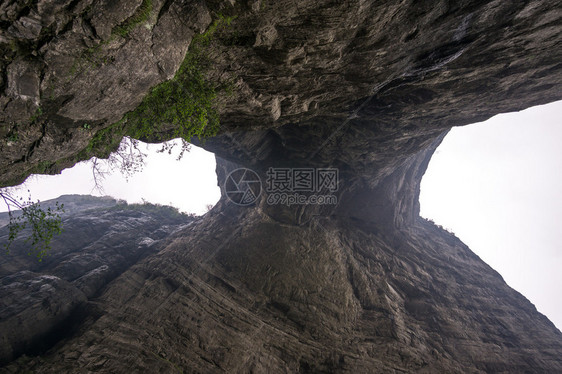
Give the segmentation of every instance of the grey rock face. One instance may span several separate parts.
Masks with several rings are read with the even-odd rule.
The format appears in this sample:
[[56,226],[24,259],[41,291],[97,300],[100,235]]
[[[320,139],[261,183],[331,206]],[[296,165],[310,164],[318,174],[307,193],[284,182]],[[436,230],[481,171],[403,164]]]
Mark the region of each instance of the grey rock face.
[[407,227],[390,229],[365,221],[335,216],[318,216],[305,223],[279,223],[258,207],[251,209],[236,206],[223,199],[208,215],[181,231],[166,247],[135,265],[116,279],[95,301],[99,314],[76,335],[44,356],[16,361],[6,367],[7,372],[16,372],[24,368],[48,373],[76,371],[131,372],[219,372],[223,371],[288,372],[535,372],[560,370],[561,333],[522,296],[507,286],[500,276],[482,261],[454,236],[419,218]]
[[2,278],[2,285],[0,292],[2,303],[0,317],[0,329],[3,333],[0,351],[0,357],[3,363],[20,355],[24,352],[36,352],[43,346],[49,346],[49,335],[63,324],[68,321],[71,314],[78,306],[88,301],[84,293],[61,278],[51,275],[34,273],[27,271],[22,271]]
[[[66,257],[53,263],[52,275],[75,286],[96,307],[81,311],[82,319],[73,333],[41,356],[17,359],[3,367],[8,372],[34,370],[47,373],[74,372],[357,372],[562,372],[562,334],[521,295],[507,286],[500,276],[454,236],[419,218],[419,183],[434,149],[450,127],[480,121],[500,113],[561,99],[560,10],[555,1],[504,2],[500,1],[441,2],[437,3],[332,1],[197,3],[173,1],[152,5],[161,11],[148,22],[153,28],[136,27],[129,38],[109,38],[112,29],[133,14],[141,2],[120,2],[119,10],[101,18],[80,2],[60,8],[62,16],[54,22],[55,37],[46,38],[34,61],[47,66],[40,85],[40,100],[51,81],[55,98],[41,122],[25,128],[23,143],[5,145],[0,151],[4,184],[28,170],[36,161],[52,162],[75,155],[93,135],[75,128],[85,119],[101,129],[135,106],[152,85],[173,75],[193,33],[205,28],[213,11],[238,17],[208,48],[209,81],[233,83],[234,94],[217,98],[222,122],[221,134],[201,144],[218,155],[217,173],[221,186],[236,167],[252,168],[264,182],[270,167],[336,168],[340,173],[336,205],[272,206],[265,191],[251,207],[236,206],[225,196],[209,214],[178,232],[146,257],[132,257],[109,285],[100,287],[113,265],[122,263],[122,241],[110,235],[103,253],[110,263],[77,248],[89,248],[76,236],[61,244]],[[105,62],[60,85],[55,79],[73,65],[66,56],[80,44],[112,40],[101,47]],[[33,78],[20,86],[4,79],[4,122],[31,117],[36,104],[15,95],[33,91]],[[147,229],[138,217],[130,217],[136,243],[150,243],[157,226]],[[37,277],[15,263],[5,274],[23,285]],[[4,21],[14,26],[25,15],[9,1]],[[26,31],[3,31],[2,38],[23,38],[35,35],[31,24]],[[110,3],[95,1],[90,9],[109,13]],[[90,227],[85,216],[74,224],[84,230]],[[21,75],[34,69],[9,68]],[[108,215],[105,228],[119,218]],[[19,60],[17,52],[4,70]],[[55,283],[64,292],[66,283]]]
[[[175,214],[169,209],[146,206],[127,206],[112,199],[73,195],[60,197],[57,201],[67,204],[68,208],[63,221],[65,232],[54,239],[50,255],[41,262],[27,254],[28,249],[24,239],[27,232],[13,244],[10,254],[4,254],[0,259],[0,328],[2,335],[0,346],[0,362],[5,363],[24,353],[37,353],[48,348],[67,334],[71,333],[75,322],[84,320],[92,306],[88,303],[111,281],[140,259],[156,251],[162,241],[176,230],[190,222],[190,218]],[[7,227],[0,228],[0,242],[5,243],[7,239]],[[54,204],[54,201],[45,201],[44,205]]]
[[[74,156],[87,145],[94,132],[119,120],[125,113],[134,109],[153,86],[173,76],[183,59],[193,35],[205,29],[211,21],[208,10],[198,2],[180,1],[173,2],[155,1],[61,1],[44,0],[30,4],[8,0],[0,6],[0,44],[2,56],[0,70],[4,84],[0,85],[0,103],[2,110],[0,117],[1,137],[10,132],[18,134],[17,145],[7,149],[8,145],[2,144],[0,168],[4,182],[19,183],[32,166],[42,162],[46,164]],[[125,33],[119,28],[130,24],[135,25]],[[87,124],[91,131],[84,131],[83,124]]]

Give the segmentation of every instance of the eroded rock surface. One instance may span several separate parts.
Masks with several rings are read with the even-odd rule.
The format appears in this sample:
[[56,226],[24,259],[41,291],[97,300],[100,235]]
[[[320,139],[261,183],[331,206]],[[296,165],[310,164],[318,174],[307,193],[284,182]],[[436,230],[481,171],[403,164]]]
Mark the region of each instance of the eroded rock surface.
[[[68,209],[63,216],[64,232],[53,240],[51,254],[40,262],[33,256],[28,255],[29,246],[24,240],[29,233],[25,229],[20,238],[11,246],[10,254],[4,254],[0,259],[0,330],[2,334],[0,345],[0,362],[5,363],[24,353],[32,354],[47,349],[73,330],[78,322],[83,322],[89,314],[96,312],[93,304],[89,303],[108,283],[148,254],[157,252],[159,246],[175,231],[191,222],[192,218],[178,214],[167,208],[119,203],[115,199],[73,195],[66,195],[56,200],[67,205]],[[1,227],[0,232],[0,242],[7,243],[7,227]],[[42,204],[46,206],[55,201],[47,201]]]
[[[4,138],[1,145],[0,170],[3,182],[19,183],[25,175],[31,172],[46,172],[68,166],[79,151],[86,147],[96,131],[117,121],[127,112],[133,110],[153,86],[172,77],[182,61],[194,34],[205,30],[211,21],[208,9],[198,2],[183,1],[169,2],[158,0],[91,1],[62,1],[44,0],[35,2],[5,1],[0,6],[0,41],[2,82],[0,80],[0,136]],[[56,166],[55,161],[71,159]]]
[[[251,168],[265,182],[269,167],[336,168],[340,175],[335,204],[285,206],[268,204],[269,193],[263,190],[258,201],[247,208],[235,205],[225,196],[209,214],[173,235],[159,251],[141,259],[107,286],[92,293],[97,308],[81,312],[84,319],[70,335],[39,357],[21,357],[3,368],[8,372],[34,370],[47,373],[86,372],[554,372],[562,371],[562,334],[520,294],[508,287],[499,275],[452,235],[419,218],[419,183],[433,151],[450,127],[481,121],[495,114],[561,99],[561,12],[556,1],[482,1],[422,3],[418,2],[308,1],[196,3],[172,0],[152,7],[161,10],[143,27],[135,27],[127,37],[112,39],[113,25],[121,25],[143,4],[123,0],[114,14],[107,2],[93,2],[86,12],[74,13],[75,2],[63,7],[73,22],[41,39],[43,20],[31,11],[6,12],[2,37],[45,41],[40,49],[31,46],[30,58],[20,63],[18,51],[3,67],[5,120],[11,127],[21,117],[30,122],[22,142],[15,141],[12,127],[5,130],[9,139],[0,151],[3,184],[29,172],[40,161],[50,165],[43,171],[57,171],[56,161],[71,159],[95,133],[133,108],[153,84],[169,77],[182,59],[170,61],[153,51],[186,50],[193,33],[204,28],[218,12],[238,17],[209,46],[207,80],[232,83],[233,94],[218,97],[222,134],[201,144],[218,155],[217,176],[222,187],[229,172],[239,167]],[[61,86],[55,83],[55,95],[44,114],[30,121],[36,102],[43,102],[50,71],[35,78],[50,56],[61,56],[60,65],[68,64],[66,39],[77,36],[104,41],[101,55],[109,58]],[[21,284],[34,280],[16,267],[9,274]],[[149,39],[157,40],[163,34],[160,46],[144,50]],[[94,125],[91,133],[80,128],[84,118]],[[148,69],[147,74],[129,70],[138,63]],[[66,260],[60,266],[70,273],[75,266]],[[143,49],[137,60],[129,61],[136,48]],[[90,286],[73,285],[86,295]],[[80,270],[89,260],[76,265]]]

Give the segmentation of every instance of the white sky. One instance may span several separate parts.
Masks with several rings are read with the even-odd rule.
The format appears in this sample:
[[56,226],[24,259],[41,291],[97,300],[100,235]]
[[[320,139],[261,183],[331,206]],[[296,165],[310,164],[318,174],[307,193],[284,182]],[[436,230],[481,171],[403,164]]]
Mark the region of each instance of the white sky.
[[[32,199],[42,201],[55,198],[65,194],[89,194],[97,196],[107,195],[126,200],[130,203],[141,203],[143,199],[149,202],[174,206],[184,212],[190,213],[203,214],[207,211],[207,204],[214,205],[220,197],[220,193],[215,172],[215,155],[192,145],[190,153],[186,152],[180,161],[176,160],[179,150],[179,142],[175,141],[178,145],[172,155],[157,152],[162,145],[152,145],[141,143],[140,150],[148,155],[145,159],[146,163],[142,171],[135,174],[127,181],[117,169],[103,180],[103,193],[95,189],[92,174],[92,166],[88,161],[82,162],[69,169],[65,169],[60,175],[49,176],[45,175],[34,175],[28,178],[24,184],[18,188],[19,194],[27,199],[29,188]],[[0,211],[6,211],[6,207],[0,204]]]
[[489,265],[500,273],[508,284],[525,296],[561,330],[562,326],[562,100],[548,105],[534,107],[520,112],[498,115],[485,122],[453,128],[437,150],[422,181],[420,201],[422,215],[451,230]]
[[[562,197],[562,101],[515,113],[499,115],[485,122],[452,129],[436,152],[422,181],[420,201],[422,215],[451,230],[485,261],[500,273],[509,285],[523,294],[543,313],[560,328],[562,327]],[[146,201],[174,206],[185,212],[204,214],[208,204],[214,205],[220,196],[215,173],[215,156],[195,146],[178,162],[175,156],[157,153],[158,145],[143,145],[149,155],[144,170],[125,181],[118,170],[105,180],[104,190],[107,195],[133,202]],[[57,176],[31,176],[21,190],[29,189],[34,200],[47,200],[66,194],[101,194],[93,189],[90,164],[83,162]]]

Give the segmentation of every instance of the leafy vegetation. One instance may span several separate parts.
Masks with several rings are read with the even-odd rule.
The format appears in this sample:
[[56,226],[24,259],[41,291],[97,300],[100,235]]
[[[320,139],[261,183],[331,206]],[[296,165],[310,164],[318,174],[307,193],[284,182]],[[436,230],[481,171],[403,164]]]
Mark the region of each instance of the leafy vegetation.
[[[143,165],[143,155],[138,149],[136,139],[155,141],[173,138],[182,138],[183,142],[180,158],[189,148],[188,142],[195,136],[201,139],[216,135],[219,129],[219,117],[214,104],[218,92],[223,90],[229,93],[229,85],[216,85],[205,78],[210,64],[206,51],[216,32],[230,25],[234,17],[224,17],[219,15],[206,32],[194,37],[182,64],[173,78],[153,88],[134,111],[128,113],[119,121],[95,133],[86,147],[76,157],[74,161],[89,159],[93,157],[109,158],[111,166],[119,168],[122,172],[129,174],[139,169],[139,165]],[[6,192],[0,191],[0,196],[8,206],[10,219],[8,242],[5,247],[7,251],[14,240],[22,230],[29,228],[31,233],[26,240],[31,242],[30,254],[35,254],[40,261],[48,252],[53,235],[61,232],[62,226],[61,213],[65,211],[62,205],[51,208],[44,209],[37,203],[19,201]],[[102,46],[118,36],[127,37],[134,28],[148,20],[153,10],[152,0],[144,0],[134,15],[113,30],[109,39],[84,51],[72,68],[74,75],[83,61],[98,65],[105,62],[105,57],[98,56]],[[168,216],[185,215],[174,208],[143,204],[143,209],[157,209]],[[37,165],[33,172],[44,172],[52,166],[48,161]],[[18,141],[17,127],[6,136],[8,141]],[[44,114],[39,107],[31,120],[32,124]],[[91,130],[91,124],[84,123],[81,128],[86,131]],[[165,145],[161,150],[170,152],[170,146]],[[123,148],[122,141],[125,136],[128,140]],[[12,213],[12,210],[21,210],[20,214]],[[94,162],[94,177],[97,170]],[[129,205],[130,209],[135,209],[135,205]]]
[[143,0],[143,1],[133,16],[128,19],[122,24],[116,27],[112,31],[112,35],[118,35],[122,37],[127,37],[130,32],[136,27],[141,24],[147,21],[149,17],[152,12],[153,7],[152,0]]
[[456,235],[452,229],[441,225],[436,223],[433,219],[429,218],[426,218],[422,217],[425,221],[435,226],[440,229],[445,231],[455,236],[457,236]]
[[189,214],[181,212],[175,207],[158,204],[150,203],[144,200],[142,204],[129,204],[125,202],[121,202],[118,204],[108,209],[108,210],[113,211],[141,211],[152,215],[158,218],[165,219],[173,219],[194,217],[194,214]]
[[8,142],[15,142],[19,141],[19,135],[18,128],[23,128],[35,125],[43,114],[43,110],[40,106],[35,109],[34,114],[26,122],[18,123],[14,123],[11,129],[9,130],[4,139]]
[[36,110],[34,114],[30,119],[30,121],[32,124],[36,122],[43,113],[43,109],[39,106]]
[[217,95],[217,87],[205,79],[205,72],[208,62],[205,51],[217,30],[230,24],[233,19],[220,16],[205,33],[195,36],[183,61],[174,78],[153,88],[137,109],[127,115],[125,119],[129,125],[127,135],[137,139],[159,136],[158,132],[164,130],[164,126],[173,128],[171,138],[181,138],[188,141],[194,136],[201,138],[215,135],[219,128],[219,118],[213,103]]
[[18,125],[16,124],[8,133],[6,136],[6,141],[11,142],[17,142],[19,139],[18,128],[17,130]]
[[[38,203],[34,203],[30,200],[26,202],[22,198],[18,199],[14,198],[9,192],[1,191],[0,195],[9,209],[8,241],[5,245],[5,250],[9,253],[10,246],[18,236],[23,229],[30,228],[30,233],[25,242],[30,244],[29,255],[35,255],[40,262],[51,248],[51,241],[54,235],[62,233],[62,220],[61,215],[64,211],[64,205],[57,202],[54,208],[48,207],[44,210]],[[19,210],[19,212],[13,210],[15,209]]]
[[138,140],[128,137],[124,137],[117,149],[109,155],[107,159],[100,159],[96,157],[91,159],[92,171],[95,188],[99,191],[103,193],[102,180],[115,169],[119,170],[125,177],[127,179],[136,173],[142,171],[145,164],[144,159],[146,156],[140,149]]
[[[137,139],[155,141],[164,141],[171,138],[182,138],[182,147],[179,158],[189,149],[189,141],[195,136],[201,139],[216,135],[220,126],[218,114],[214,105],[218,92],[224,90],[228,95],[229,85],[216,85],[206,79],[206,73],[210,63],[206,51],[216,32],[227,27],[234,18],[218,16],[205,33],[195,36],[178,71],[173,78],[154,87],[135,110],[126,114],[121,120],[99,131],[93,136],[88,145],[78,156],[79,159],[88,159],[92,157],[108,158],[111,170],[117,168],[128,175],[132,165],[134,170],[139,170],[138,165],[142,163],[142,156],[136,147],[126,147],[129,151],[135,148],[137,152],[122,152],[122,139],[127,136],[133,142]],[[98,179],[95,173],[101,170],[99,163],[94,162],[94,179]],[[128,158],[117,155],[133,155],[134,162],[127,162]],[[161,151],[171,151],[170,146],[164,145]],[[140,162],[135,154],[141,156]]]
[[143,0],[141,4],[132,16],[126,20],[121,24],[114,27],[108,39],[101,41],[101,42],[82,51],[80,55],[75,61],[70,71],[70,76],[75,76],[78,72],[83,70],[89,66],[100,66],[109,62],[111,58],[101,55],[101,50],[103,46],[108,44],[118,37],[127,38],[131,31],[148,20],[153,10],[153,5],[152,0]]

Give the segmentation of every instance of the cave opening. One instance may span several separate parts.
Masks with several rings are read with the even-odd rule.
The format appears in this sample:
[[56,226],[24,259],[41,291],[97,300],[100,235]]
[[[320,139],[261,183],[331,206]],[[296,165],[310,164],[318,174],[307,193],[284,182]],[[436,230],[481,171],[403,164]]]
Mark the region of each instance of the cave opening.
[[[199,147],[189,144],[189,150],[182,154],[182,143],[180,139],[174,139],[160,144],[150,144],[123,138],[121,148],[128,158],[129,164],[124,166],[116,151],[109,158],[118,157],[112,165],[105,160],[92,159],[78,163],[74,167],[66,169],[57,175],[30,175],[22,185],[7,188],[11,195],[21,198],[25,201],[29,198],[33,201],[44,201],[58,198],[59,196],[76,194],[80,195],[109,196],[119,200],[125,200],[128,204],[149,203],[176,207],[180,212],[198,215],[204,214],[214,206],[220,197],[220,193],[215,172],[216,162],[213,154]],[[0,207],[0,213],[9,209],[3,203]]]
[[560,248],[562,233],[559,226],[562,221],[562,201],[560,194],[562,187],[562,100],[550,104],[534,107],[515,113],[500,114],[484,122],[452,128],[434,154],[422,180],[420,198],[421,216],[432,221],[455,234],[489,265],[501,274],[507,283],[525,296],[560,329],[562,325],[562,300],[556,296],[562,294],[562,255]]

